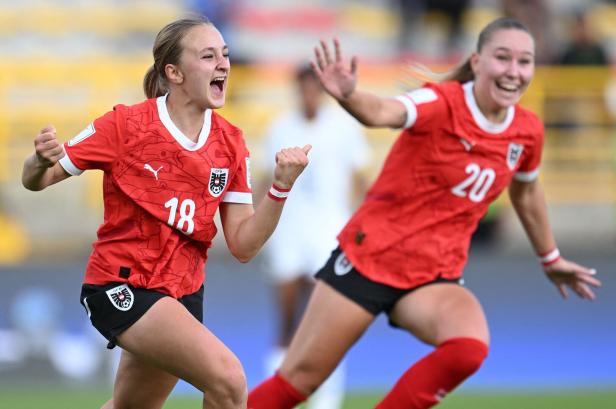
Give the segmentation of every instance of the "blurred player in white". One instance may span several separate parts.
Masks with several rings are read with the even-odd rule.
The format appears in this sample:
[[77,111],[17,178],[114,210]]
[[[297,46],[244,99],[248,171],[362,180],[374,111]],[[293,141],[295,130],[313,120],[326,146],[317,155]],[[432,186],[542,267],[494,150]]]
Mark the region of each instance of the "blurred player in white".
[[[305,302],[314,284],[312,276],[323,265],[337,245],[335,238],[352,213],[352,197],[363,192],[364,183],[361,173],[367,162],[369,150],[362,129],[352,117],[335,105],[327,105],[323,99],[324,93],[318,79],[308,64],[297,68],[295,75],[295,82],[298,104],[273,122],[268,133],[266,145],[266,159],[276,154],[276,147],[288,144],[309,143],[313,146],[311,153],[311,166],[304,171],[301,179],[296,182],[284,210],[285,223],[280,225],[266,247],[266,271],[274,287],[278,322],[277,344],[267,360],[266,367],[269,377],[281,363],[294,331]],[[310,400],[308,406],[317,409],[335,409],[341,407],[344,396],[344,369],[341,365]]]

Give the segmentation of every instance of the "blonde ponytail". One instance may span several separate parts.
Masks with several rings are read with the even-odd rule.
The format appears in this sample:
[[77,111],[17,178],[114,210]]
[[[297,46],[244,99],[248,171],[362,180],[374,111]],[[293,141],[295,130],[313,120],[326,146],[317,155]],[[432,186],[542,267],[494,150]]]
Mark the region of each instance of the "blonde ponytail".
[[454,68],[448,71],[442,72],[437,72],[432,70],[426,66],[418,63],[412,63],[408,69],[409,74],[404,82],[405,87],[412,89],[420,87],[427,83],[438,83],[446,81],[456,81],[463,83],[474,79],[474,74],[472,70],[469,57],[465,62]]
[[163,95],[168,92],[166,82],[160,75],[153,64],[148,70],[145,75],[143,82],[143,89],[145,94],[147,98],[155,98]]

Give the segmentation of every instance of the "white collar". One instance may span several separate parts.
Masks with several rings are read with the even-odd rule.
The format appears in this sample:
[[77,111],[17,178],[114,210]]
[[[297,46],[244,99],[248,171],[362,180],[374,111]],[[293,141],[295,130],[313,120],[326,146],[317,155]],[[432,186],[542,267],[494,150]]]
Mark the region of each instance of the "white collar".
[[204,116],[204,122],[196,143],[194,142],[183,134],[171,120],[166,104],[168,94],[158,97],[156,101],[159,117],[165,127],[179,144],[185,149],[191,151],[195,151],[201,148],[205,143],[210,132],[211,124],[211,119],[212,109],[206,109]]
[[488,120],[481,111],[478,106],[473,91],[474,82],[470,81],[462,84],[464,91],[465,101],[471,113],[476,124],[484,131],[493,134],[497,134],[506,130],[513,120],[515,114],[515,110],[514,106],[510,106],[507,110],[507,113],[504,121],[500,123],[495,123]]

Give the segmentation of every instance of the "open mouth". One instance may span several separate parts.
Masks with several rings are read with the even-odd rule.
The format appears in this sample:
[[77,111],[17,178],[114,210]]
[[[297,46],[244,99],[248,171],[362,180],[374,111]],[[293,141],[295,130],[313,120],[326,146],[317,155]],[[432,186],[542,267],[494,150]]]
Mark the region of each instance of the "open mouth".
[[210,87],[213,92],[214,95],[219,95],[223,94],[226,77],[215,77],[210,83]]
[[503,91],[513,93],[517,92],[520,90],[520,86],[511,84],[504,84],[497,82],[496,83],[497,88]]

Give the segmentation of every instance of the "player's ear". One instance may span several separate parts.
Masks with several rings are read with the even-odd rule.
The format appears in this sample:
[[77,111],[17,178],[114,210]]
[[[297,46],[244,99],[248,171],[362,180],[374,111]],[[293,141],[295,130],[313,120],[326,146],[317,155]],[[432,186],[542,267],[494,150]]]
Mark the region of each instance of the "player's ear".
[[183,83],[183,75],[182,73],[176,65],[171,64],[167,64],[165,67],[165,72],[167,79],[170,83],[179,84]]

